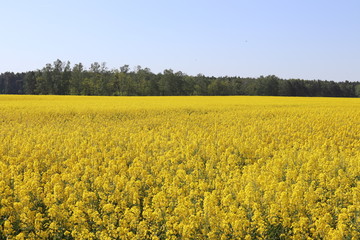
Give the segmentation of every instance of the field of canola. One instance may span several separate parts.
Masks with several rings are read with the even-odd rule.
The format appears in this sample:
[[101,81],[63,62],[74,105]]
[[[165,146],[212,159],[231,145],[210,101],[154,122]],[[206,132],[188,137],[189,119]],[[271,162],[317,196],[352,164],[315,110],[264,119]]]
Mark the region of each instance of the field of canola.
[[90,97],[64,96],[3,96],[0,100],[0,239],[360,239],[360,99],[256,97]]

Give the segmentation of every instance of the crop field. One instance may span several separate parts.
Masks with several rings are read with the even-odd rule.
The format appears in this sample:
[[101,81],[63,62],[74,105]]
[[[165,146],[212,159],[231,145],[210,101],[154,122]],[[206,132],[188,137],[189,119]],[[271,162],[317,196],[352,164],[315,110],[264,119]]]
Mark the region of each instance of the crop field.
[[360,99],[324,98],[249,97],[95,97],[73,96],[21,96],[1,95],[0,100],[0,239],[360,239]]

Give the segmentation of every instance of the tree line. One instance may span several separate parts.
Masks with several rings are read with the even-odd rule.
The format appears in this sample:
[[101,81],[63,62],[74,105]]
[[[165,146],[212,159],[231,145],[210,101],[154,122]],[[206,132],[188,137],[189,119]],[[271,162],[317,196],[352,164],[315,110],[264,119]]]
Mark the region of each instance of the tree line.
[[131,70],[128,64],[116,69],[109,70],[105,63],[93,62],[88,70],[84,66],[81,62],[71,67],[70,62],[64,62],[58,59],[51,64],[46,64],[43,68],[38,70],[19,73],[7,72],[0,74],[0,94],[28,94],[51,95],[95,95],[118,96],[158,96],[203,95],[248,95],[271,96],[301,96],[336,97],[360,97],[360,82],[340,82],[316,80],[290,79],[281,79],[274,75],[265,76],[261,76],[257,78],[241,77],[211,77],[200,74],[193,76],[188,75],[180,71],[175,72],[170,69],[166,69],[161,73],[155,74],[148,68],[144,68],[138,66]]

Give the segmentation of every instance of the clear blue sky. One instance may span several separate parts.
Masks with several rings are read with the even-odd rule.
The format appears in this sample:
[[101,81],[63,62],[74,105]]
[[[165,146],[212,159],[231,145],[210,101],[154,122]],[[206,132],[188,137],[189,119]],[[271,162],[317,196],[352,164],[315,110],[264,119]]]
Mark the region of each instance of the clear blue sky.
[[333,1],[329,0],[213,0],[128,0],[120,1],[101,0],[96,1],[70,0],[55,1],[37,0],[0,0],[0,72],[11,71],[18,72],[39,69],[57,59],[69,61],[73,64],[81,62],[88,68],[92,62],[106,62],[109,69],[118,68],[123,65],[149,67],[155,74],[169,68],[192,75],[200,73],[210,76],[230,76],[253,77],[273,74],[283,78],[295,78],[343,81],[360,81],[360,1],[356,0]]

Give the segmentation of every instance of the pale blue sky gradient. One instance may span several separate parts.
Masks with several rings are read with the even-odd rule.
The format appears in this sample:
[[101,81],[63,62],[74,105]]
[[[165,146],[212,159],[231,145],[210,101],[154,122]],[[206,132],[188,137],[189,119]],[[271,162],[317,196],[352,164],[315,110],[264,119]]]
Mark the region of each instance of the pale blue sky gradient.
[[283,78],[295,78],[346,81],[360,81],[360,1],[356,0],[333,1],[317,0],[216,0],[167,0],[88,1],[78,0],[47,1],[43,0],[0,0],[0,72],[11,71],[18,72],[39,69],[57,59],[68,60],[73,64],[81,62],[88,68],[93,61],[106,62],[109,69],[118,68],[123,65],[149,67],[155,74],[169,68],[192,75],[200,73],[209,76],[226,76],[254,77],[273,74]]

